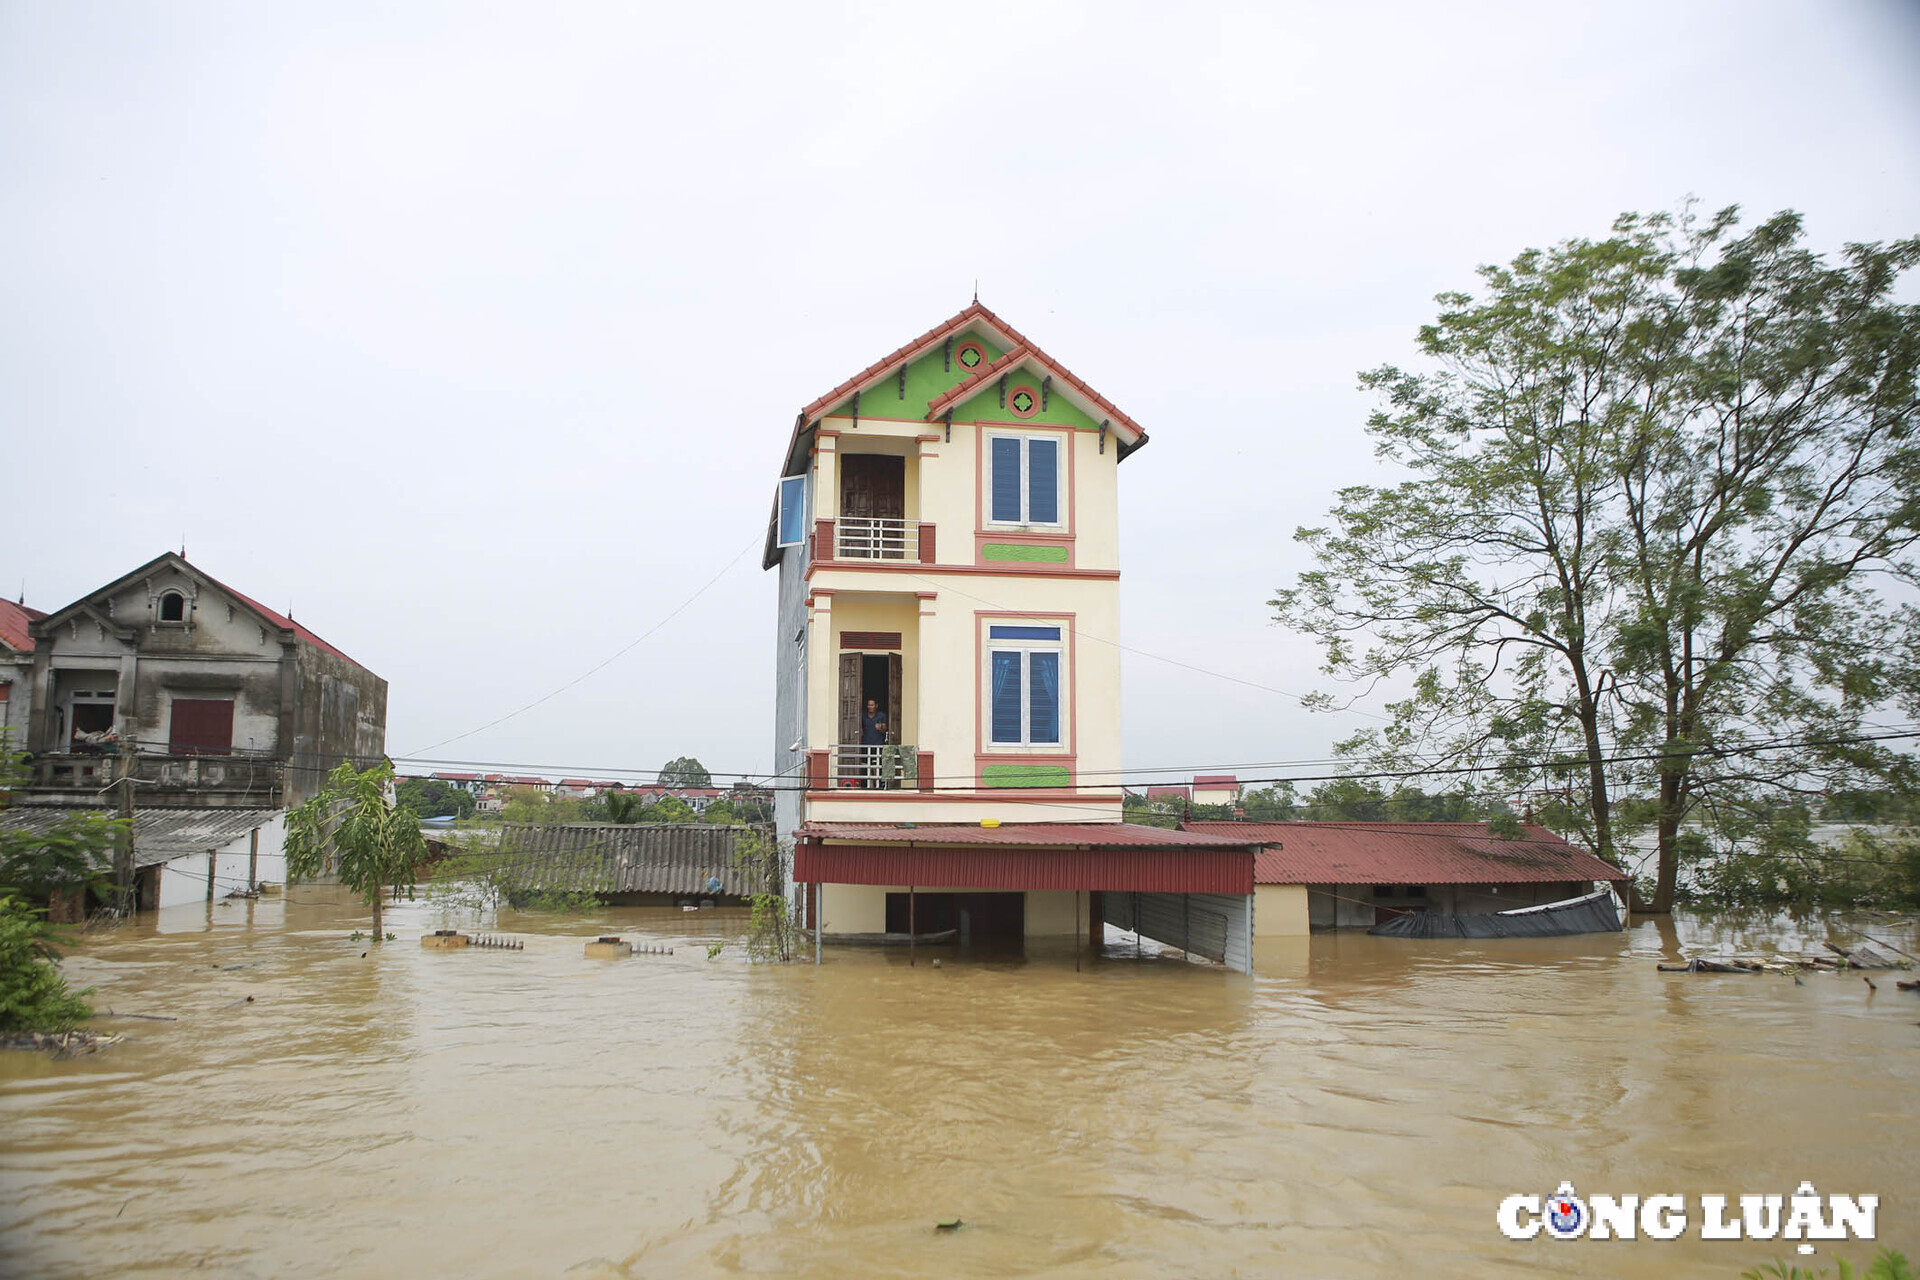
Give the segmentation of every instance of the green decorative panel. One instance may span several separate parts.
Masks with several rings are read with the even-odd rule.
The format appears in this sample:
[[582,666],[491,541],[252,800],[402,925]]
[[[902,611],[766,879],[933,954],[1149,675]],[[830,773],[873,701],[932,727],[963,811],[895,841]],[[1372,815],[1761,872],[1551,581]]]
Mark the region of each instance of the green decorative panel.
[[982,547],[982,559],[989,561],[1046,563],[1065,563],[1069,557],[1068,548],[1061,546],[986,543]]
[[987,765],[982,768],[981,775],[985,787],[999,788],[1064,787],[1071,783],[1071,772],[1067,766],[1019,765]]
[[[890,373],[861,396],[862,417],[919,420],[926,414],[929,403],[976,373],[978,369],[964,368],[957,359],[947,368],[943,367],[943,345],[936,345],[931,351],[908,365],[904,399],[895,374]],[[968,331],[953,336],[956,354],[964,343],[973,342],[979,345],[988,364],[997,359],[1005,352],[984,336]],[[829,416],[848,416],[851,408],[850,397],[827,412]],[[937,422],[928,424],[929,432],[942,425]]]

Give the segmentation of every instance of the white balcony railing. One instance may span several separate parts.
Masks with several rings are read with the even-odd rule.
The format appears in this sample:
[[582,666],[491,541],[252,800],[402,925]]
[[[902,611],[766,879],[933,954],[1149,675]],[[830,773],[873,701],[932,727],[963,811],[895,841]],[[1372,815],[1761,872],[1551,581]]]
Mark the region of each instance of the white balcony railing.
[[919,790],[918,754],[914,745],[892,745],[834,744],[829,753],[831,787],[896,790]]
[[841,516],[835,523],[835,557],[854,559],[913,560],[918,558],[917,523],[900,519]]

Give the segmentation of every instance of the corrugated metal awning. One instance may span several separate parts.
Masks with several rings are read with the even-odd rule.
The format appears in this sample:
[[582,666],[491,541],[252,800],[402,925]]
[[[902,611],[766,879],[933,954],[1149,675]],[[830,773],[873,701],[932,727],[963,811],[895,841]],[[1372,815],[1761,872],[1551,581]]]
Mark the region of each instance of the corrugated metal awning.
[[1185,824],[1188,831],[1242,839],[1263,845],[1257,859],[1256,879],[1262,884],[1489,884],[1627,880],[1627,873],[1537,825],[1526,825],[1520,838],[1507,839],[1491,834],[1484,823],[1254,822],[1194,821]]
[[803,838],[794,849],[794,877],[801,882],[1005,890],[1085,890],[1185,893],[1251,894],[1254,881],[1253,855],[1249,849],[1232,845],[1178,849],[1111,847],[928,847],[904,844],[838,844]]

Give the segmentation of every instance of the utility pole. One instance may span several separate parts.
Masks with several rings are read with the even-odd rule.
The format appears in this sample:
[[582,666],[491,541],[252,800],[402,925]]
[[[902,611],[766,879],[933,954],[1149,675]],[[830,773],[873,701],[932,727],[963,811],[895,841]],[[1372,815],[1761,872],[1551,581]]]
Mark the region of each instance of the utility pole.
[[125,828],[116,844],[114,874],[116,911],[123,919],[132,917],[135,862],[133,824],[135,815],[134,782],[135,745],[131,739],[123,737],[119,745],[118,760],[120,779],[119,815],[125,822]]

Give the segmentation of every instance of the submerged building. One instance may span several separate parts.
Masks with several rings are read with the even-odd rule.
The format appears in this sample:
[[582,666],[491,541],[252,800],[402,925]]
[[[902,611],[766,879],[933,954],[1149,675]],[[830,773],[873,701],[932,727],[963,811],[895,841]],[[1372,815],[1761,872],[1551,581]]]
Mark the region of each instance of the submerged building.
[[1130,825],[1121,821],[1119,466],[1148,442],[1135,420],[978,302],[822,394],[800,411],[787,444],[762,565],[779,571],[775,737],[778,833],[793,846],[788,869],[796,910],[818,935],[954,932],[961,942],[1046,936],[1099,938],[1103,919],[1126,917],[1150,936],[1246,968],[1253,934],[1253,846],[1238,837]]

